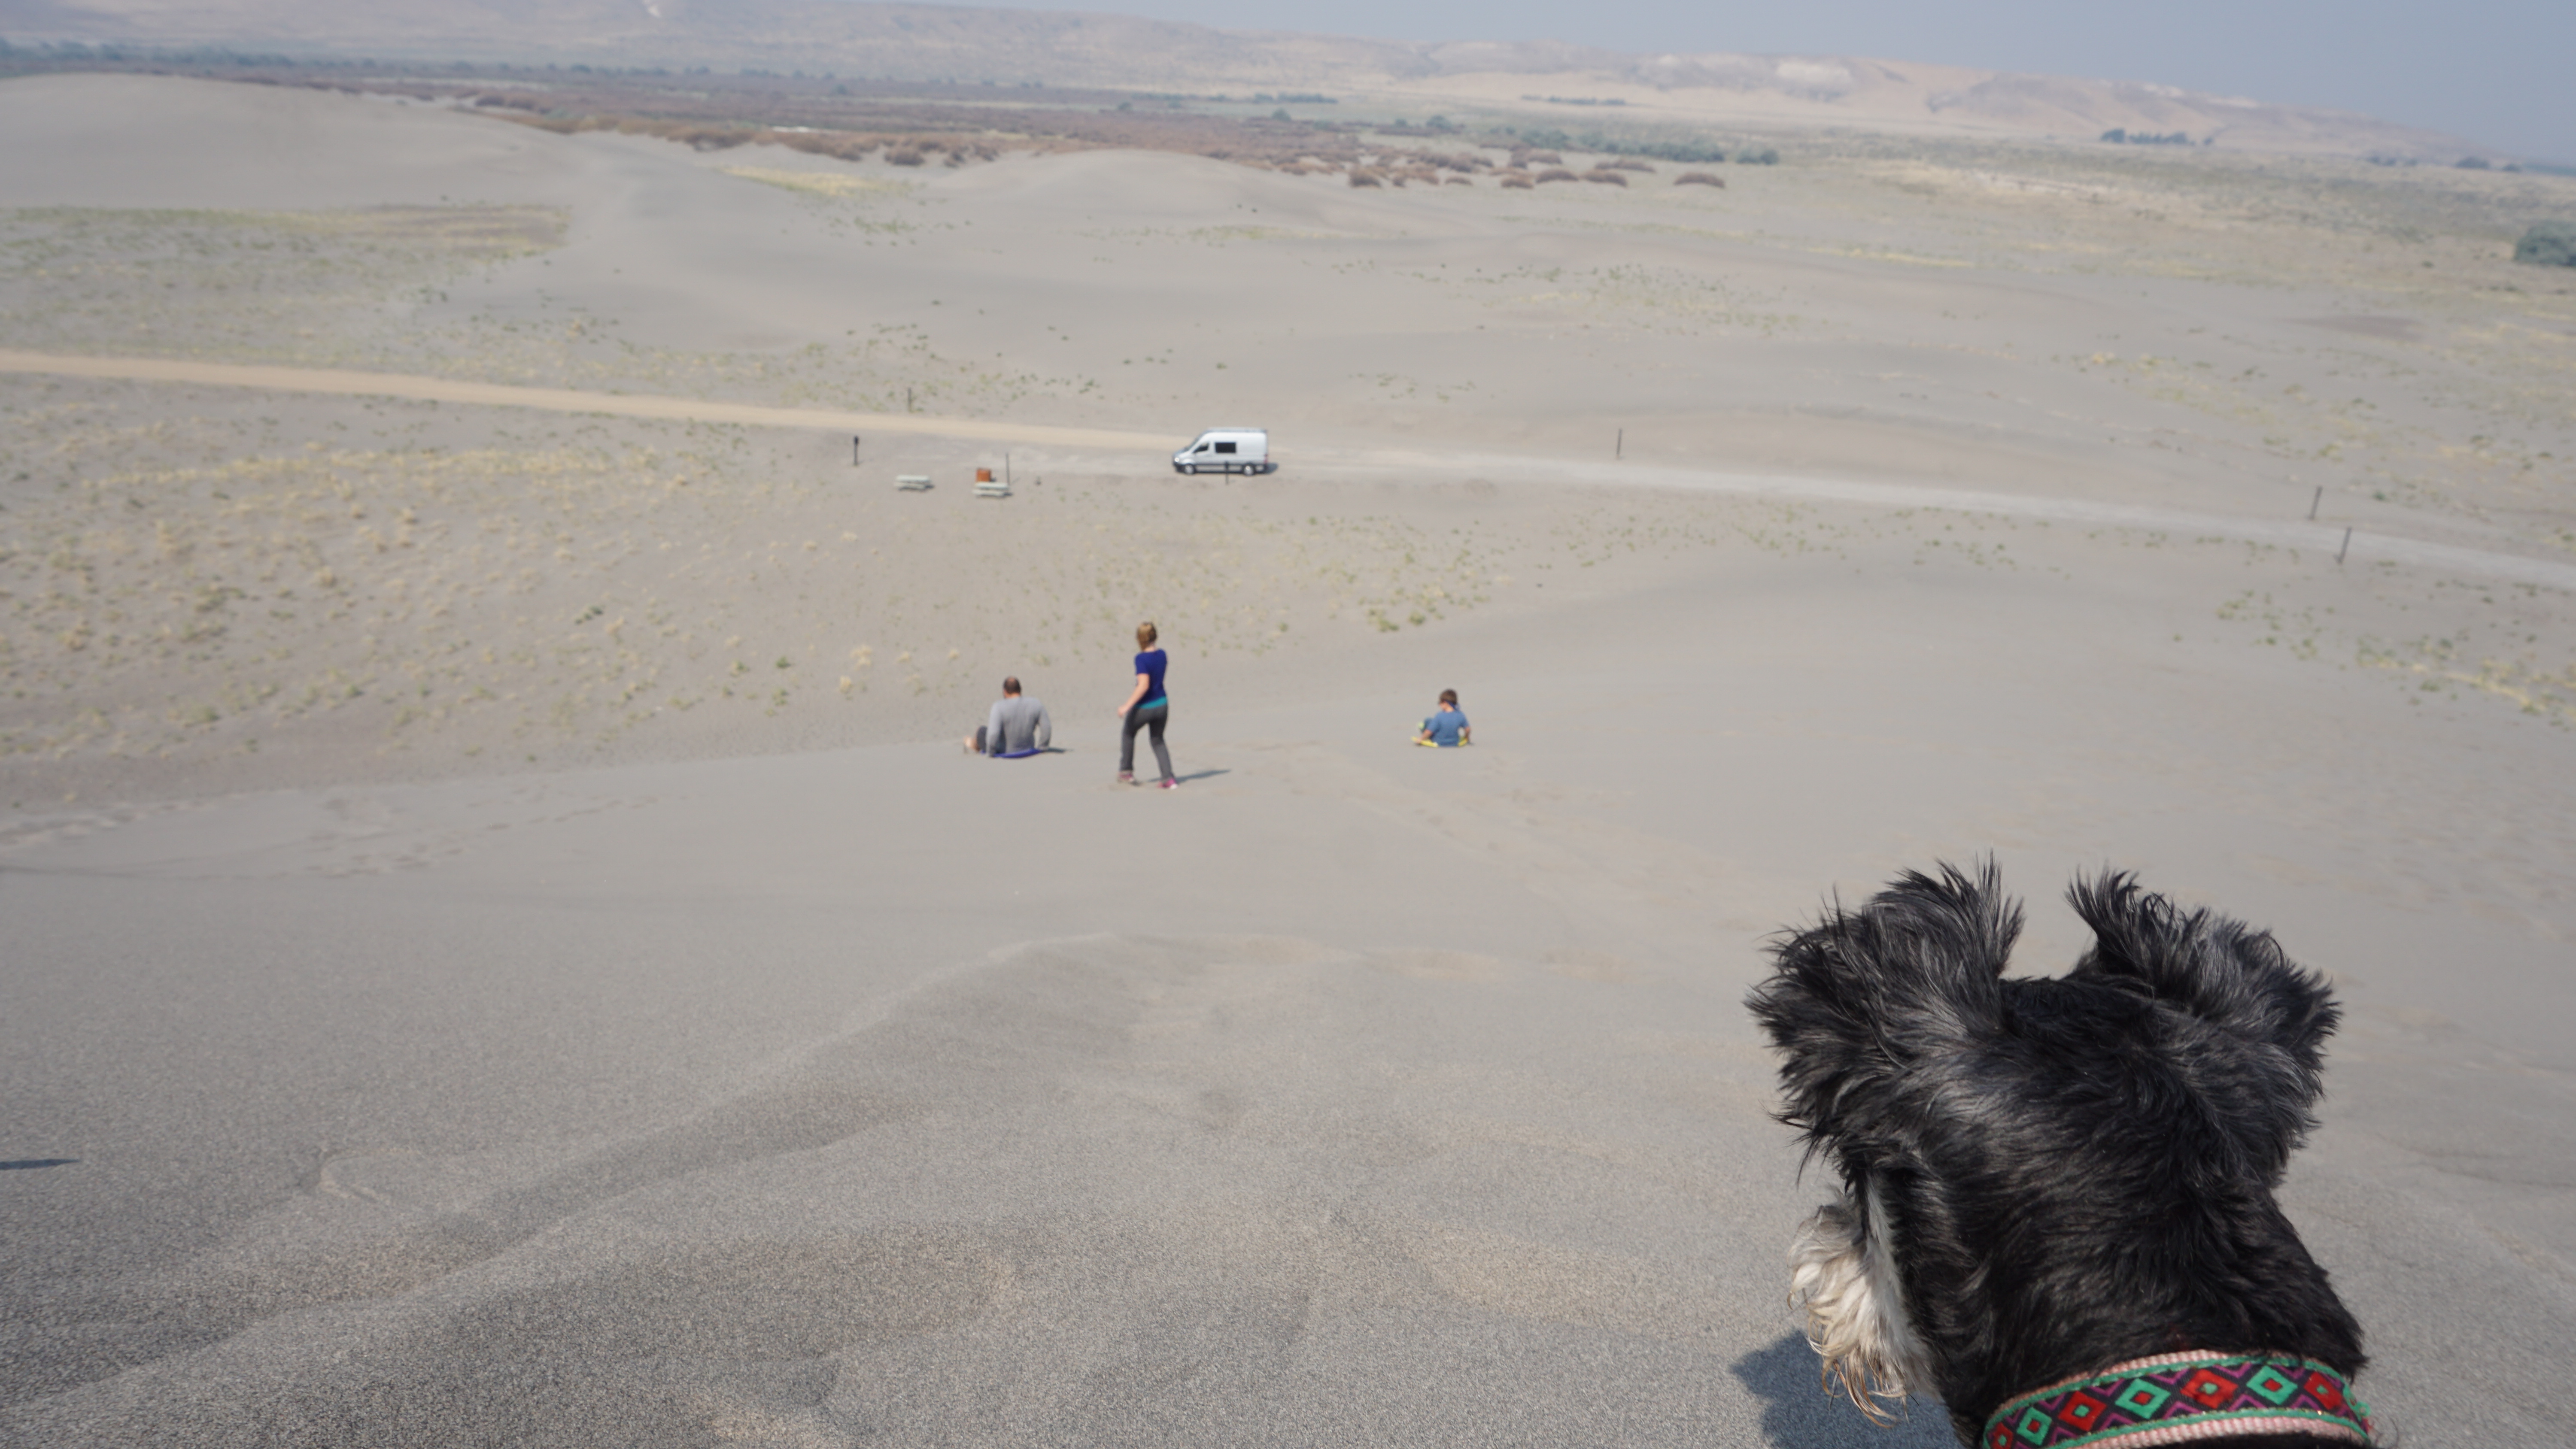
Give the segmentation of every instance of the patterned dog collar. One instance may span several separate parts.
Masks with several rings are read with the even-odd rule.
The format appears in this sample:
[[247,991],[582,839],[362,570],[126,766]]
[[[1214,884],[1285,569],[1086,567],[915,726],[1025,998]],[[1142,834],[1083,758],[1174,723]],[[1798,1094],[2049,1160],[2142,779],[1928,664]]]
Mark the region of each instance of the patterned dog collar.
[[2116,1442],[2124,1449],[2182,1443],[2236,1434],[2304,1433],[2369,1445],[2374,1441],[2368,1405],[2351,1396],[2344,1376],[2314,1361],[2183,1352],[2132,1361],[2010,1400],[1986,1422],[1983,1449],[2070,1449]]

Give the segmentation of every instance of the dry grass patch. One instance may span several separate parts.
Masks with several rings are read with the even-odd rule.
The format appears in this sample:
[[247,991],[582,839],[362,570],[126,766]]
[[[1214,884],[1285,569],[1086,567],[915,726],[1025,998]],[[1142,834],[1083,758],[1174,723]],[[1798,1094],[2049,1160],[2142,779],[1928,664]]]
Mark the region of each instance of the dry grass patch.
[[909,194],[913,188],[908,183],[832,172],[793,171],[749,166],[727,166],[720,169],[726,174],[800,193],[836,199],[872,194]]
[[422,297],[477,267],[560,246],[570,217],[555,207],[472,206],[390,207],[321,212],[43,208],[0,211],[0,337],[23,349],[329,362],[353,359],[363,331],[382,327],[388,302]]

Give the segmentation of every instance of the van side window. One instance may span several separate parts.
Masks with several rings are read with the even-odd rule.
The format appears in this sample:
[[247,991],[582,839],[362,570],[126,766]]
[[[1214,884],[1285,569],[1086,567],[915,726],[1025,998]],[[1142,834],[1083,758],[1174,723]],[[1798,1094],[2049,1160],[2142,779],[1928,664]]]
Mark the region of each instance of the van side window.
[[1215,451],[1220,454],[1233,454],[1237,452],[1237,443],[1230,441],[1222,441],[1215,444]]

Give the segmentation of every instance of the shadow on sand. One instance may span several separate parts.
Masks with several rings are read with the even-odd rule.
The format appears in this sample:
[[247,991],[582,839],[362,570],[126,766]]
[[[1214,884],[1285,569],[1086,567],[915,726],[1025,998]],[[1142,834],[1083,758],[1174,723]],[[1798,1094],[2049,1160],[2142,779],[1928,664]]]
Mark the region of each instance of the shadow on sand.
[[1935,1400],[1913,1397],[1902,1406],[1900,1422],[1888,1427],[1873,1426],[1852,1404],[1825,1391],[1820,1384],[1818,1357],[1802,1336],[1794,1332],[1735,1361],[1730,1370],[1762,1404],[1763,1442],[1784,1449],[1944,1449],[1955,1444],[1946,1415]]

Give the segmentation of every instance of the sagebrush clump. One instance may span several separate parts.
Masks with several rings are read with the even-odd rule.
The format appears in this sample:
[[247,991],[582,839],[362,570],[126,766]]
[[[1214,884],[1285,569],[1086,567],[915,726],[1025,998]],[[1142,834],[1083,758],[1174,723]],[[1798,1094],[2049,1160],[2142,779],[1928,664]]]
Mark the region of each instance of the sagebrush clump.
[[2545,221],[2533,224],[2517,244],[2514,253],[2514,261],[2544,265],[2576,266],[2576,222]]

